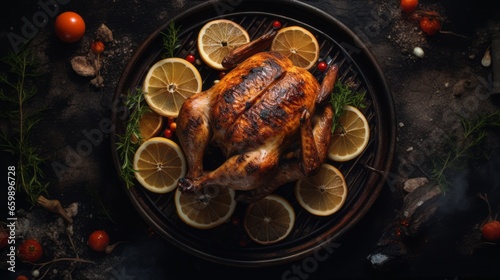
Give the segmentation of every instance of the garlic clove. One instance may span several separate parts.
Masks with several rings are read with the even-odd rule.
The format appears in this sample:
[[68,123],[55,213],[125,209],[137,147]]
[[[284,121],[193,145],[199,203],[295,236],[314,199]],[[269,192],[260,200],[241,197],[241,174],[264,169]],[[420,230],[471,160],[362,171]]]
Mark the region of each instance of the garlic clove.
[[413,54],[418,57],[421,58],[425,57],[424,56],[424,51],[423,49],[419,47],[415,47],[413,50]]
[[488,47],[484,54],[482,59],[481,60],[481,65],[485,67],[489,67],[491,64],[491,55],[490,48]]

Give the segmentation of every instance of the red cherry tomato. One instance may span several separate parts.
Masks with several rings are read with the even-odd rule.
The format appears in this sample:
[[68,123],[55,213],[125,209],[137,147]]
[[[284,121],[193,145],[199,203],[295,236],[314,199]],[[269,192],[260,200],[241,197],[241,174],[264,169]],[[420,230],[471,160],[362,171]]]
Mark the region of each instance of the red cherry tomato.
[[173,136],[173,132],[170,128],[166,128],[168,129],[165,129],[164,133],[164,137],[167,138],[171,138]]
[[282,26],[281,22],[278,20],[274,20],[272,24],[273,28],[278,29],[280,29]]
[[93,232],[92,232],[88,240],[88,245],[94,250],[98,252],[104,252],[108,246],[110,241],[109,236],[106,231],[102,230],[97,230]]
[[39,242],[37,240],[33,239],[25,239],[20,245],[18,249],[18,255],[21,260],[29,262],[35,262],[41,258],[43,254],[43,249]]
[[105,48],[104,43],[101,41],[94,41],[93,43],[92,41],[91,48],[92,50],[95,54],[99,54],[103,52]]
[[82,17],[78,14],[74,12],[64,12],[59,15],[56,19],[55,24],[55,28],[56,34],[61,41],[68,42],[75,42],[79,40],[83,37],[86,28],[85,23]]
[[326,62],[322,61],[318,63],[317,67],[319,71],[323,72],[328,68],[328,64]]
[[418,0],[401,0],[400,3],[400,7],[404,12],[409,13],[413,12],[416,8],[418,4]]
[[500,241],[500,222],[496,220],[494,220],[484,224],[481,228],[481,232],[484,239],[491,242],[496,242]]
[[439,15],[435,12],[428,12],[426,15],[422,16],[420,20],[419,21],[419,25],[423,32],[429,35],[434,35],[440,31],[441,29],[441,20],[439,19]]
[[194,55],[193,54],[189,54],[186,56],[186,60],[191,63],[194,63],[196,59]]

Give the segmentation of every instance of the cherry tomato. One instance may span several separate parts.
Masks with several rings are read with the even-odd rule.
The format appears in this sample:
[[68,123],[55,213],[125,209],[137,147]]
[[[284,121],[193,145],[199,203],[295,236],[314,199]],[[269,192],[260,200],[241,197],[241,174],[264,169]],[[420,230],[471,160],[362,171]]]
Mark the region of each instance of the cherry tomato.
[[91,48],[92,50],[95,54],[99,54],[103,52],[105,48],[104,43],[101,41],[94,41],[93,43],[92,41]]
[[328,68],[328,64],[326,62],[322,61],[318,63],[317,67],[319,71],[323,72]]
[[481,228],[481,232],[484,239],[491,242],[496,242],[500,241],[500,222],[496,220],[494,220],[484,224]]
[[272,24],[273,28],[278,29],[280,29],[282,26],[281,22],[278,20],[274,20]]
[[41,258],[43,254],[43,249],[39,242],[37,240],[33,239],[25,239],[20,245],[18,249],[18,255],[21,260],[29,262],[35,262]]
[[175,123],[177,122],[171,122],[169,126],[169,128],[172,132],[173,134],[176,130],[177,124]]
[[93,232],[92,232],[87,242],[90,247],[94,250],[98,252],[104,252],[108,246],[110,241],[109,236],[106,231],[102,230],[97,230]]
[[164,137],[167,138],[171,138],[173,135],[173,133],[171,129],[170,128],[166,128],[168,129],[165,129],[164,133]]
[[8,238],[9,234],[8,233],[5,229],[1,228],[0,229],[0,248],[1,248],[5,247],[8,243]]
[[426,15],[422,16],[419,22],[419,25],[423,32],[429,35],[434,35],[440,31],[441,29],[441,22],[437,13],[433,12],[428,12]]
[[418,4],[418,0],[401,0],[400,3],[400,7],[404,12],[409,13],[413,12],[416,8]]
[[193,54],[189,54],[186,56],[186,60],[191,63],[194,63],[196,59],[194,55]]
[[55,28],[56,34],[61,41],[68,42],[75,42],[79,40],[83,37],[86,28],[85,23],[82,17],[78,14],[74,12],[62,12],[56,19],[55,24]]
[[29,278],[27,276],[23,275],[18,275],[16,278],[16,280],[29,280]]

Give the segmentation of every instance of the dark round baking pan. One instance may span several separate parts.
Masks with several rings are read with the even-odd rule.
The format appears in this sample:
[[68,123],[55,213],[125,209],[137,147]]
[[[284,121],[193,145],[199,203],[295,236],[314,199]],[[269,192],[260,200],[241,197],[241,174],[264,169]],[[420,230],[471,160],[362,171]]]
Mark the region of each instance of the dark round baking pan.
[[[147,191],[137,183],[126,191],[132,203],[145,220],[162,236],[176,246],[187,252],[204,259],[223,264],[238,266],[265,266],[287,262],[308,256],[347,232],[362,218],[377,198],[387,178],[394,156],[396,132],[394,107],[391,94],[386,83],[384,76],[371,53],[359,38],[348,28],[329,14],[302,2],[280,0],[282,1],[208,1],[192,8],[170,19],[147,38],[137,50],[125,68],[117,86],[114,98],[116,106],[120,106],[123,96],[141,86],[148,69],[162,57],[162,32],[166,31],[171,21],[180,28],[180,46],[176,51],[175,56],[183,57],[188,53],[197,53],[196,42],[198,31],[208,21],[221,18],[229,19],[238,23],[247,30],[253,40],[270,29],[273,21],[280,20],[284,26],[291,25],[303,26],[316,36],[321,47],[320,58],[340,65],[338,80],[356,85],[355,91],[365,91],[366,107],[362,109],[370,125],[371,135],[368,146],[363,153],[355,159],[344,163],[328,161],[343,173],[348,186],[348,196],[342,209],[328,217],[315,216],[302,209],[294,197],[293,184],[284,185],[276,191],[290,202],[296,212],[296,221],[292,233],[284,240],[276,244],[264,246],[249,242],[243,245],[241,240],[245,238],[245,233],[241,226],[229,222],[214,229],[206,230],[195,229],[184,224],[177,216],[172,193],[159,195]],[[126,120],[122,112],[113,114],[112,118],[116,129],[111,138],[112,146],[115,151],[113,156],[117,171],[122,164],[116,149],[116,138],[123,133]],[[203,89],[210,87],[219,74],[203,64],[197,66],[203,79]],[[242,219],[246,204],[238,204],[235,216]],[[322,73],[314,68],[310,70],[319,80]]]

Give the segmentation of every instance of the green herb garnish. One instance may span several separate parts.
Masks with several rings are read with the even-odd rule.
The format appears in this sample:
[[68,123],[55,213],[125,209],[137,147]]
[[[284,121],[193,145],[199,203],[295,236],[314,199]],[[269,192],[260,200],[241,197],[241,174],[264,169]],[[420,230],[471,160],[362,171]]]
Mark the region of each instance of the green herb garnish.
[[9,68],[8,73],[0,73],[0,84],[4,85],[0,90],[0,100],[6,102],[5,104],[10,108],[6,110],[2,109],[2,116],[12,129],[11,132],[7,129],[0,131],[0,148],[18,158],[16,173],[17,181],[17,190],[24,190],[31,205],[36,205],[39,197],[47,192],[48,183],[42,183],[41,179],[44,177],[42,167],[44,160],[39,154],[39,150],[30,143],[30,133],[35,126],[41,119],[41,110],[28,110],[28,103],[35,95],[37,91],[36,85],[36,78],[42,74],[37,71],[37,63],[33,53],[26,45],[18,53],[12,52],[0,60]]
[[485,152],[481,152],[475,149],[481,147],[487,136],[488,129],[500,127],[500,111],[495,111],[494,113],[482,114],[470,120],[459,115],[462,131],[456,131],[452,132],[445,143],[445,151],[448,151],[442,156],[437,156],[432,159],[433,168],[430,176],[432,181],[436,183],[445,192],[451,185],[449,178],[451,172],[463,169],[469,160],[485,158],[487,156]]
[[335,84],[332,96],[330,102],[332,104],[334,111],[334,122],[332,128],[332,134],[334,133],[339,123],[340,117],[343,115],[345,106],[350,105],[357,108],[365,108],[364,100],[365,102],[365,92],[354,92],[352,89],[353,85],[350,83],[343,83],[338,80]]
[[176,27],[173,21],[170,21],[170,22],[167,28],[166,33],[162,32],[161,33],[163,36],[163,47],[166,53],[163,56],[163,58],[174,57],[174,53],[176,49],[180,47],[179,42],[178,44],[179,38],[178,39],[180,28],[181,27]]
[[117,147],[122,163],[120,171],[121,171],[121,175],[125,182],[128,189],[129,188],[134,185],[135,171],[133,167],[133,159],[136,151],[142,141],[139,125],[140,120],[144,113],[148,112],[150,110],[144,101],[144,95],[141,89],[137,88],[135,92],[129,92],[124,103],[130,113],[129,119],[126,123],[125,133],[122,135],[118,135]]

